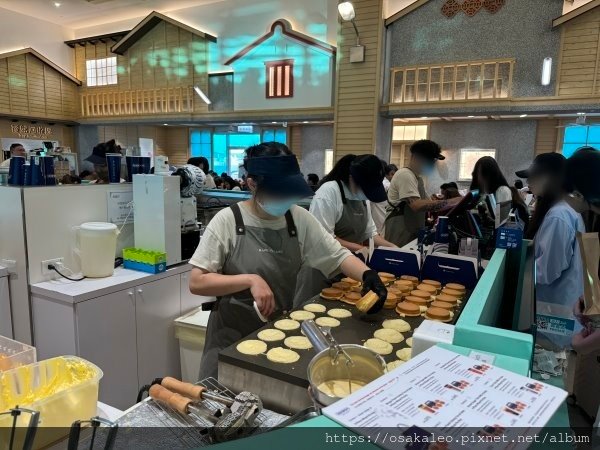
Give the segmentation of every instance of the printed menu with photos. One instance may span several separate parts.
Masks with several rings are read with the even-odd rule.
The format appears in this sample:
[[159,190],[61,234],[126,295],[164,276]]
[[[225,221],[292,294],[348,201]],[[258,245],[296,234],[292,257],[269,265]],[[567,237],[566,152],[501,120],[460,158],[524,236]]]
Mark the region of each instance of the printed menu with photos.
[[[433,347],[408,362],[376,380],[350,396],[324,409],[323,413],[333,420],[348,428],[361,433],[367,429],[370,437],[379,430],[401,429],[444,430],[445,435],[454,435],[458,438],[466,433],[482,435],[510,434],[521,435],[528,429],[540,431],[568,396],[564,390],[537,381],[438,347]],[[397,443],[390,446],[398,449]]]

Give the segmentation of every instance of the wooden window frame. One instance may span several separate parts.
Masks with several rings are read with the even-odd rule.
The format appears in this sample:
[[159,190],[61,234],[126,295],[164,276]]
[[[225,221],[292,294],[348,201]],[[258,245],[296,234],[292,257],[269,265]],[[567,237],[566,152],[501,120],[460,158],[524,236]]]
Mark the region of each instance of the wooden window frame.
[[[114,86],[118,84],[118,60],[115,54],[99,58],[91,58],[85,60],[86,70],[86,87],[94,88],[99,87]],[[104,62],[104,68],[97,68],[100,61]],[[94,62],[94,67],[89,69],[88,65],[89,62]],[[99,70],[105,69],[105,75],[99,75]],[[98,81],[103,79],[107,82],[100,84]],[[114,74],[108,71],[114,67]],[[90,70],[95,75],[90,78]],[[90,79],[94,79],[94,84],[90,84]],[[110,82],[110,80],[114,75],[114,82]],[[114,64],[108,64],[113,61],[114,59]]]
[[[266,79],[265,86],[265,94],[267,99],[271,99],[294,98],[294,59],[286,59],[284,60],[265,62]],[[270,75],[273,68],[276,73],[278,67],[282,67],[282,71],[284,71],[286,67],[289,67],[289,91],[288,95],[284,95],[282,86],[281,95],[277,95],[277,76],[274,77],[275,85],[273,88],[274,95],[270,95],[271,87],[271,79]],[[282,78],[286,76],[283,73]]]
[[[424,103],[471,102],[512,99],[513,76],[515,68],[515,60],[510,58],[500,59],[473,61],[391,68],[390,87],[390,95],[389,100],[390,104]],[[494,65],[494,79],[485,78],[485,66]],[[504,65],[508,65],[508,78],[505,82],[500,73],[500,68]],[[494,82],[491,91],[491,96],[485,94],[484,86],[486,82]],[[432,70],[440,70],[439,81],[432,82]],[[432,85],[439,85],[439,95],[432,95]],[[419,86],[423,88],[425,99],[419,98]],[[445,98],[445,88],[450,88],[451,98]],[[427,74],[427,80],[420,81],[419,73]],[[464,79],[458,77],[459,73],[465,71]],[[464,97],[457,94],[464,88]],[[410,77],[414,77],[413,83],[408,83]],[[478,74],[472,70],[479,68]],[[471,85],[478,82],[478,86]],[[451,76],[448,80],[446,75]],[[504,89],[506,93],[502,96]],[[401,74],[401,78],[397,74]]]

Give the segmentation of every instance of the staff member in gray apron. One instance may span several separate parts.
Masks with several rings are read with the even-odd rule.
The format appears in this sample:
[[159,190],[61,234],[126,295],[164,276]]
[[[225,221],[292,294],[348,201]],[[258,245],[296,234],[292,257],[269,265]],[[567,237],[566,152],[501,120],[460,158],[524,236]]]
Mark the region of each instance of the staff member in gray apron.
[[436,162],[445,159],[441,152],[441,147],[435,142],[428,140],[421,140],[412,144],[410,149],[411,155],[409,166],[398,170],[392,179],[388,193],[388,202],[387,215],[385,225],[385,238],[398,246],[404,246],[418,237],[418,231],[425,226],[427,212],[438,211],[448,208],[460,202],[460,197],[449,200],[430,200],[425,190],[424,183],[422,176],[428,176],[434,171]]
[[367,246],[369,241],[372,237],[376,246],[385,246],[396,247],[392,243],[385,240],[378,232],[371,214],[371,206],[369,202],[378,203],[387,200],[387,195],[383,184],[384,170],[381,160],[374,155],[347,155],[340,160],[323,180],[311,203],[310,212],[321,223],[325,229],[339,241],[342,246],[354,252],[359,251]]
[[333,239],[307,211],[295,205],[298,200],[314,194],[300,172],[297,159],[284,144],[264,143],[247,149],[246,165],[248,186],[253,195],[251,199],[232,206],[218,213],[210,222],[190,263],[195,266],[190,279],[190,289],[193,294],[218,297],[209,319],[205,347],[201,364],[200,379],[217,376],[218,353],[264,325],[254,310],[254,302],[264,317],[276,317],[291,309],[296,287],[297,274],[304,267],[313,267],[329,277],[341,272],[350,277],[363,280],[365,290],[373,290],[381,297],[370,313],[378,311],[385,301],[386,290],[376,274]]

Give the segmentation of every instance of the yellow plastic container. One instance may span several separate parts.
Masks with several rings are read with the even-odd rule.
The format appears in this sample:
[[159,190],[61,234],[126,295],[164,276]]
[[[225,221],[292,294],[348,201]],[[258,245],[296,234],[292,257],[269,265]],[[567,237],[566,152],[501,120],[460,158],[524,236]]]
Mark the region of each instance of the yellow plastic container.
[[[7,411],[17,406],[40,412],[39,427],[53,427],[53,432],[38,432],[35,442],[35,447],[40,448],[65,436],[72,423],[77,420],[86,420],[96,415],[97,407],[99,382],[104,374],[97,366],[81,358],[70,356],[63,356],[20,367],[0,373],[0,412]],[[0,441],[2,441],[1,435],[9,430],[12,424],[12,417],[0,415]],[[18,426],[27,426],[30,417],[25,414],[20,416],[17,422]]]
[[36,349],[33,347],[23,343],[1,336],[0,337],[0,372],[6,371],[20,366],[32,364],[36,362]]

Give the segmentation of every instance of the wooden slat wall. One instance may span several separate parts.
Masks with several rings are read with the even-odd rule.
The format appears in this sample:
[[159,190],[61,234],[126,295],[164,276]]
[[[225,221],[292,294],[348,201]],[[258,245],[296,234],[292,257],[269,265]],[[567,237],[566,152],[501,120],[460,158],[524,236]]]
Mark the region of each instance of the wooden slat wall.
[[169,157],[169,162],[174,165],[181,165],[186,163],[189,156],[189,129],[184,127],[144,126],[142,125],[117,125],[113,126],[98,126],[98,142],[105,142],[111,139],[115,139],[122,147],[131,147],[139,145],[139,138],[148,138],[154,140],[155,148],[155,154],[160,155],[165,155]]
[[558,79],[558,95],[564,96],[569,95],[589,95],[600,94],[600,9],[595,9],[578,17],[562,25],[562,38]]
[[37,118],[56,120],[72,120],[76,119],[77,86],[71,81],[55,70],[31,54],[22,54],[0,59],[0,114],[29,116]]
[[289,140],[289,147],[292,151],[297,157],[300,164],[302,157],[302,129],[299,125],[290,127],[288,132]]
[[356,13],[356,23],[359,30],[362,44],[366,46],[366,57],[363,63],[350,63],[349,58],[350,47],[356,45],[356,36],[352,25],[348,23],[342,23],[337,56],[338,60],[337,77],[337,94],[335,104],[335,118],[334,147],[336,160],[349,153],[362,154],[375,153],[376,135],[381,78],[383,30],[383,0],[357,0],[353,2]]
[[[48,127],[52,129],[52,134],[49,140],[53,140],[59,141],[60,145],[71,147],[72,151],[76,152],[74,137],[74,132],[75,128],[73,127],[60,124],[51,125],[38,123],[38,125],[43,125],[44,127]],[[18,143],[21,139],[11,130],[11,125],[15,124],[19,125],[21,124],[30,125],[30,121],[24,121],[14,122],[8,119],[0,119],[0,137],[12,139],[14,143]]]
[[[111,41],[75,47],[76,68],[76,76],[84,82],[81,92],[95,92],[137,91],[161,88],[188,87],[198,85],[204,92],[208,92],[208,44],[206,40],[169,23],[160,22],[128,50],[124,55],[114,55],[109,49],[115,44]],[[118,84],[108,86],[86,87],[86,60],[102,58],[110,56],[117,56],[118,72]],[[194,113],[208,113],[208,105],[194,95]]]
[[559,119],[547,119],[543,120],[538,120],[537,123],[536,142],[535,149],[535,155],[543,153],[554,152],[558,151],[558,140],[559,128],[558,130],[559,123]]
[[186,127],[166,127],[166,144],[163,152],[169,157],[170,164],[177,165],[185,165],[189,157],[189,129]]

